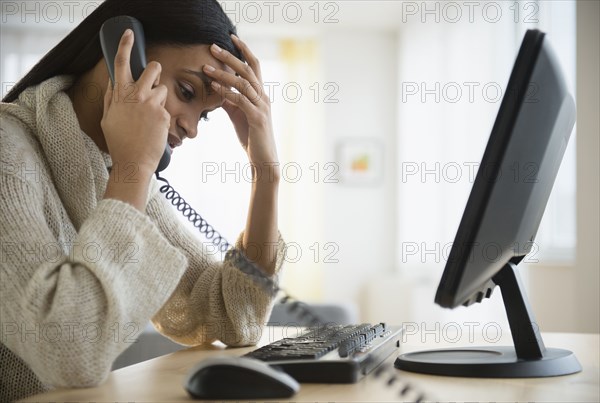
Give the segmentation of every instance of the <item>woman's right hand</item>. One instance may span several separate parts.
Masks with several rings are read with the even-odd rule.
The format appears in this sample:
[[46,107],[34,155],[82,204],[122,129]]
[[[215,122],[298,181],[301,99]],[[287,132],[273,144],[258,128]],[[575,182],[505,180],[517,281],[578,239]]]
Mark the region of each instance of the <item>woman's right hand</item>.
[[113,166],[118,163],[120,167],[130,166],[129,171],[133,168],[136,172],[153,174],[164,151],[167,140],[170,121],[170,116],[164,106],[167,98],[167,86],[159,84],[161,65],[157,62],[150,62],[137,82],[133,79],[130,64],[130,56],[134,41],[134,33],[129,29],[121,38],[115,60],[115,82],[114,89],[109,77],[108,87],[104,99],[104,107],[101,126],[109,152],[113,162]]

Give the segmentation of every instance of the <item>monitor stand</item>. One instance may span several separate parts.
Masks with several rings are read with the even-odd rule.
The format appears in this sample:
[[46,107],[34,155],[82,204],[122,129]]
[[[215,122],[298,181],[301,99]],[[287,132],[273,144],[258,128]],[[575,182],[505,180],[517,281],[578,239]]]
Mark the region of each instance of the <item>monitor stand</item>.
[[511,331],[514,347],[497,346],[470,347],[455,349],[441,349],[408,353],[400,355],[396,360],[394,366],[399,369],[414,372],[450,376],[493,378],[545,377],[571,374],[581,371],[581,366],[573,353],[567,350],[545,347],[533,314],[514,264],[508,262],[493,278],[494,283],[500,287]]

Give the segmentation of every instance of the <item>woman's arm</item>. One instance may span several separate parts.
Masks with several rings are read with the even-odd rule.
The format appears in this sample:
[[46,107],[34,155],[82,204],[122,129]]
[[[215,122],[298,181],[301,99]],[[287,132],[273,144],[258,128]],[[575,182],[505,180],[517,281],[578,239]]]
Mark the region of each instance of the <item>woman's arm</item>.
[[[169,299],[152,319],[153,324],[164,335],[179,343],[187,345],[196,345],[219,340],[229,345],[251,345],[257,342],[270,313],[274,299],[272,293],[262,285],[255,282],[252,277],[245,273],[241,269],[230,255],[222,256],[210,241],[203,242],[199,233],[193,232],[181,224],[176,212],[164,197],[156,191],[157,183],[152,186],[154,195],[148,203],[147,213],[174,246],[178,247],[188,259],[188,267],[179,284]],[[278,278],[277,274],[283,265],[285,244],[277,231],[274,252],[274,273],[271,280],[277,285]],[[242,247],[243,233],[236,242],[236,247]],[[224,257],[224,262],[218,261]]]
[[279,232],[277,223],[278,205],[277,199],[279,179],[270,179],[263,174],[259,179],[255,180],[252,186],[252,191],[248,213],[246,229],[243,235],[242,248],[249,259],[255,262],[269,275],[273,275],[275,268],[274,264],[275,262]]
[[[4,172],[0,177],[0,241],[2,248],[0,263],[0,314],[3,326],[9,326],[12,331],[3,333],[2,343],[21,359],[45,385],[83,387],[97,385],[108,376],[113,360],[133,342],[150,318],[171,295],[187,265],[185,257],[165,239],[148,217],[128,204],[115,200],[101,200],[76,233],[62,212],[61,200],[51,186],[45,189],[47,174],[24,178]],[[22,165],[30,172],[37,172],[44,162],[38,160]],[[13,368],[7,368],[3,369],[8,375]]]
[[224,98],[223,108],[229,115],[241,144],[248,156],[250,162],[254,168],[254,177],[245,233],[243,237],[242,247],[247,257],[256,262],[267,274],[272,275],[274,268],[274,250],[278,237],[277,215],[278,211],[277,197],[280,174],[271,116],[271,102],[265,91],[259,62],[247,45],[236,36],[232,35],[233,43],[242,53],[248,64],[244,63],[227,51],[215,45],[211,45],[211,54],[234,72],[226,71],[205,65],[203,70],[212,79],[211,84],[214,90]]
[[[161,230],[183,250],[190,264],[176,291],[152,321],[159,331],[178,342],[191,345],[219,339],[229,345],[245,345],[257,342],[273,303],[273,296],[269,289],[255,282],[252,277],[243,272],[231,256],[226,257],[222,265],[212,261],[202,252],[208,250],[198,239],[197,234],[191,235],[181,227],[172,210],[161,195],[150,200],[148,214],[156,219]],[[270,101],[264,92],[259,63],[245,44],[233,35],[232,40],[248,61],[247,65],[226,51],[211,45],[211,53],[230,69],[223,70],[205,65],[203,71],[212,79],[211,85],[224,99],[223,107],[230,117],[239,140],[254,168],[253,184],[245,231],[236,244],[237,248],[242,249],[247,257],[255,262],[275,283],[284,258],[284,244],[279,234],[277,220],[278,206],[277,199],[279,180],[279,167],[272,127]],[[238,92],[231,91],[233,86]]]

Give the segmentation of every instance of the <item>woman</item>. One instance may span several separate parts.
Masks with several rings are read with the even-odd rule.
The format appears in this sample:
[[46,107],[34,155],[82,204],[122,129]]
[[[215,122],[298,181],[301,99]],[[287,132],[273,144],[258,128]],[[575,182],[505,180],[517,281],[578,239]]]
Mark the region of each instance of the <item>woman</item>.
[[[153,174],[167,142],[173,148],[196,136],[199,119],[220,106],[227,112],[251,164],[257,168],[277,166],[269,100],[263,92],[259,62],[245,44],[234,35],[236,29],[215,0],[178,0],[143,2],[135,0],[106,0],[30,71],[3,100],[1,112],[0,236],[2,244],[0,304],[2,321],[0,397],[3,401],[16,399],[57,386],[82,387],[100,384],[110,371],[112,361],[130,344],[149,319],[162,334],[184,345],[194,345],[218,339],[230,345],[248,345],[257,341],[257,331],[265,322],[272,306],[272,294],[240,270],[240,262],[228,255],[222,263],[211,262],[204,254],[198,237],[181,226],[173,208],[160,192]],[[277,228],[277,191],[279,176],[277,170],[255,177],[245,230],[236,245],[275,281],[282,264],[284,245]],[[124,34],[118,49],[114,89],[101,53],[98,32],[103,22],[116,15],[130,15],[141,21],[145,31],[148,66],[135,84],[131,76],[129,57],[135,38],[133,34]]]

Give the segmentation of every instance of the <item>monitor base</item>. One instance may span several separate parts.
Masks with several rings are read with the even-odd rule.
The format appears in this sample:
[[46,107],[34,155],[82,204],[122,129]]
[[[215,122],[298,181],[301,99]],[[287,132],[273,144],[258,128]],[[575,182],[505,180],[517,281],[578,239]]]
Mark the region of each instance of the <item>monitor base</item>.
[[424,351],[402,354],[396,360],[394,366],[399,369],[414,372],[438,375],[489,378],[510,378],[543,377],[557,376],[571,374],[581,371],[581,367],[573,352],[564,349],[546,348],[542,358],[525,360],[517,357],[514,347],[508,346],[497,346],[493,347],[469,347],[457,349],[444,349]]

